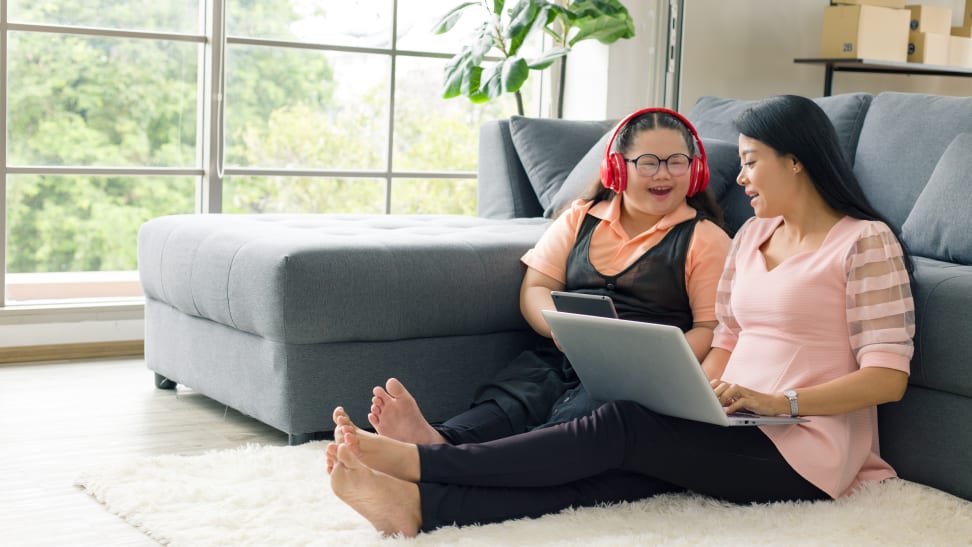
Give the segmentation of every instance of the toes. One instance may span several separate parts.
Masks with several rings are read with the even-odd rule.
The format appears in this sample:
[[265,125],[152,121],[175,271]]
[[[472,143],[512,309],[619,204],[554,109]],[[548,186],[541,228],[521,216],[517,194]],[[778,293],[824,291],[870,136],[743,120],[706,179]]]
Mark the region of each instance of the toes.
[[350,469],[356,469],[362,466],[360,461],[352,448],[346,444],[343,444],[337,447],[337,459],[341,464]]
[[337,462],[337,452],[338,444],[332,443],[327,445],[326,450],[326,470],[328,474],[331,474]]
[[335,423],[339,423],[343,419],[347,419],[347,414],[344,409],[340,405],[334,409],[332,414],[332,418]]
[[367,417],[368,422],[374,427],[377,428],[379,425],[379,416],[375,412],[374,407],[371,413],[368,414]]
[[386,383],[386,387],[385,388],[388,394],[395,398],[409,395],[409,393],[405,387],[398,379],[394,378],[390,378]]
[[350,419],[343,407],[337,407],[334,411],[333,416],[333,420],[336,426],[345,426],[353,428],[355,427],[353,423]]
[[387,402],[394,400],[394,397],[381,387],[375,387],[373,390],[373,394],[372,403],[374,404],[381,405]]

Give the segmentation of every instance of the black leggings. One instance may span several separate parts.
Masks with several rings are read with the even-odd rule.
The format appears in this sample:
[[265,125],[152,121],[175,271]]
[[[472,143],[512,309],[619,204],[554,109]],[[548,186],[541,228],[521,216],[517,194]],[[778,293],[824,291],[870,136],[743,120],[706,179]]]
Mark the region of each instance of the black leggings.
[[591,415],[570,422],[480,444],[419,446],[421,481],[419,487],[424,531],[452,524],[486,523],[525,517],[537,517],[567,508],[641,499],[664,492],[689,490],[738,503],[829,499],[828,495],[796,473],[758,427],[725,427],[658,415],[630,401],[605,403]]

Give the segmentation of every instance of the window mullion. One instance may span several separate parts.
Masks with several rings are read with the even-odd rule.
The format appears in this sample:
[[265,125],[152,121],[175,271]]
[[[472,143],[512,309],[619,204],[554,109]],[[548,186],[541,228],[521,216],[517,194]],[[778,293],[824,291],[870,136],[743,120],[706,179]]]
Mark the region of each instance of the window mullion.
[[204,29],[207,39],[203,49],[200,75],[199,118],[200,129],[199,160],[204,172],[197,186],[196,211],[202,213],[222,213],[222,174],[223,145],[224,80],[225,52],[225,12],[226,6],[224,0],[205,0],[203,8],[203,19]]
[[389,104],[387,142],[387,173],[385,181],[385,214],[391,214],[393,183],[392,173],[394,172],[394,149],[396,84],[397,51],[398,19],[398,0],[392,0],[392,25],[390,71]]
[[7,158],[6,154],[7,146],[6,140],[7,130],[7,38],[8,31],[7,22],[7,0],[0,0],[0,308],[6,307],[6,210]]

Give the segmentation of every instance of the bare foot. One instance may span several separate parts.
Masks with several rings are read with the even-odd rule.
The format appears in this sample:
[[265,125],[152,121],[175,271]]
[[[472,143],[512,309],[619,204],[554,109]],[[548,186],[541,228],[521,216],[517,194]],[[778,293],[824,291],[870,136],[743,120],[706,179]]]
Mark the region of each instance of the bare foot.
[[378,530],[386,535],[402,534],[406,537],[415,537],[421,526],[420,494],[416,484],[398,479],[369,468],[358,459],[348,444],[335,445],[337,458],[331,477],[331,488],[337,496],[365,518]]
[[393,377],[386,382],[385,388],[374,387],[371,411],[368,416],[368,420],[379,434],[396,440],[418,444],[442,444],[447,442],[445,438],[429,424],[420,410],[416,401],[401,382]]
[[420,467],[417,448],[415,444],[400,441],[363,430],[354,425],[341,406],[334,409],[333,417],[335,425],[334,437],[337,450],[345,448],[350,449],[363,464],[372,469],[406,481],[417,482],[420,477]]
[[334,468],[338,462],[337,459],[337,453],[338,443],[329,443],[326,447],[326,473],[331,474]]

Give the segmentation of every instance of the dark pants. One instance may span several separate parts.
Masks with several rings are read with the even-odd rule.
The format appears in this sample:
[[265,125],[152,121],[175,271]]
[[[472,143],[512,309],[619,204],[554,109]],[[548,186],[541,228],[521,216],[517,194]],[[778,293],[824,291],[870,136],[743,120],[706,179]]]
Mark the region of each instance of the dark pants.
[[828,499],[828,495],[801,477],[786,462],[769,439],[757,427],[724,427],[658,415],[630,401],[605,403],[590,416],[562,424],[480,444],[418,446],[422,474],[419,485],[424,531],[447,525],[495,522],[514,518],[537,517],[567,508],[641,499],[664,492],[689,490],[738,503]]
[[477,443],[489,441],[589,415],[600,403],[592,401],[564,355],[548,340],[543,340],[535,349],[522,352],[487,383],[478,388],[470,409],[434,427],[450,444]]

